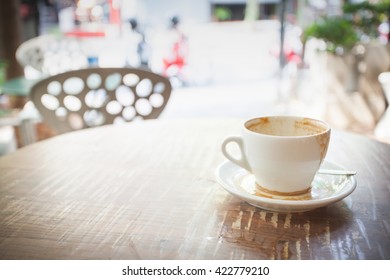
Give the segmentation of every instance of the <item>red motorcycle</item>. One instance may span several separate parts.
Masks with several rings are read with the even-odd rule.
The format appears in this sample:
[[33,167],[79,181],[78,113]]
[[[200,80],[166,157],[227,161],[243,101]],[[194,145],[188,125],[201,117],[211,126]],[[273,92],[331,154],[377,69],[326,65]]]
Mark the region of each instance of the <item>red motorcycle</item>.
[[163,59],[163,75],[169,78],[171,82],[174,87],[186,85],[185,68],[187,64],[188,50],[188,42],[186,36],[177,28],[179,21],[177,17],[173,17],[171,20],[171,26],[170,30],[173,40],[171,44],[167,54]]

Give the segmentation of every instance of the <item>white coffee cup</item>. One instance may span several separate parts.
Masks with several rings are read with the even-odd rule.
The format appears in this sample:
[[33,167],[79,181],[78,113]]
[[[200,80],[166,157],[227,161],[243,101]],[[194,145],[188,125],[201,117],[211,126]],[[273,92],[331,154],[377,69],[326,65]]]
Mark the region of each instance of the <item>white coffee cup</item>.
[[[331,130],[329,125],[323,121],[307,118],[292,116],[273,116],[271,117],[260,117],[249,120],[244,123],[241,136],[233,136],[226,138],[222,144],[222,151],[226,158],[252,173],[256,179],[257,187],[266,192],[287,195],[293,195],[306,192],[310,189],[313,180],[322,162],[326,155],[329,143]],[[229,153],[227,149],[227,144],[234,142],[238,145],[241,154],[241,158],[236,158]]]

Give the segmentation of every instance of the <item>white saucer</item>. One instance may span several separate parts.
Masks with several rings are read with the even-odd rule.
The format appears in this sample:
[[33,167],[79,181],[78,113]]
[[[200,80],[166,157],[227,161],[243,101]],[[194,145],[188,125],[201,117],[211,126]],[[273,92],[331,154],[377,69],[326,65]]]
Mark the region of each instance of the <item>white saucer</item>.
[[[353,192],[357,184],[355,176],[335,175],[327,175],[317,174],[308,193],[302,195],[290,196],[283,196],[260,192],[256,187],[255,179],[253,175],[244,169],[229,161],[227,161],[219,165],[215,173],[217,181],[221,184],[223,188],[232,194],[257,207],[267,210],[279,212],[302,212],[325,206],[341,200]],[[330,169],[345,170],[344,167],[328,161],[323,161],[322,168]]]

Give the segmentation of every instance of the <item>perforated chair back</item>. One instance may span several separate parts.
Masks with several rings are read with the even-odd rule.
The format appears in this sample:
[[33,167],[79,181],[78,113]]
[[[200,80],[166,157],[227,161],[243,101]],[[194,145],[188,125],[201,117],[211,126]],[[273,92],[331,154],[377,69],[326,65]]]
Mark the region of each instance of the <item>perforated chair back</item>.
[[19,64],[24,67],[29,66],[41,73],[43,76],[54,75],[62,72],[84,68],[88,67],[88,60],[82,49],[80,42],[75,38],[63,37],[59,35],[42,35],[28,40],[22,43],[16,50],[16,58]]
[[30,93],[30,98],[44,119],[55,132],[60,133],[108,124],[133,121],[140,119],[155,119],[160,115],[169,100],[172,88],[168,79],[155,73],[144,70],[132,68],[88,68],[58,74],[44,79],[34,85]]

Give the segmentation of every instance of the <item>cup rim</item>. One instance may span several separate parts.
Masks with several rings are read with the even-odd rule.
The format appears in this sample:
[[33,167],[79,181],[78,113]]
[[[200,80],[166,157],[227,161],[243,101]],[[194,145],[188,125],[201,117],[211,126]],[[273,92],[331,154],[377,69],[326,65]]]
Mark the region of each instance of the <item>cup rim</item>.
[[[256,117],[246,120],[243,125],[245,131],[248,133],[264,137],[283,139],[300,139],[309,138],[317,136],[328,133],[331,129],[330,125],[326,122],[318,119],[308,117],[291,115],[272,115],[270,116],[264,116]],[[271,135],[259,132],[255,132],[249,129],[248,130],[247,124],[252,121],[260,119],[265,119],[267,118],[278,118],[299,119],[304,119],[317,122],[322,124],[325,128],[323,131],[316,133],[308,135],[292,136]]]

